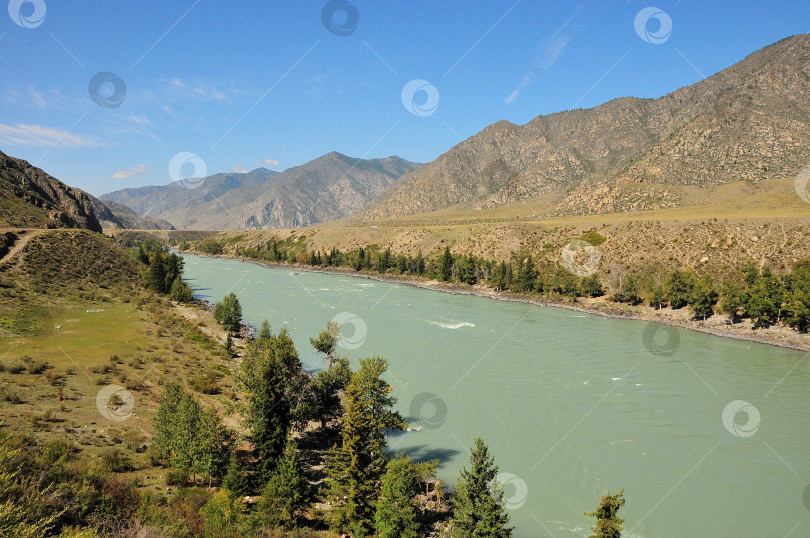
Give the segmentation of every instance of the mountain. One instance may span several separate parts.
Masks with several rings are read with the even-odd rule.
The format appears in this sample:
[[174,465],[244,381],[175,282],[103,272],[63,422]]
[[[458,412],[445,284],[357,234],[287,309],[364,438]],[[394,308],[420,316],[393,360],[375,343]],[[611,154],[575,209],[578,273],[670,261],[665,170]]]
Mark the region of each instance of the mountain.
[[177,182],[168,185],[127,189],[103,195],[101,199],[126,205],[139,213],[169,221],[177,228],[198,230],[292,228],[337,219],[355,214],[404,173],[414,170],[418,165],[395,156],[382,159],[365,160],[348,157],[335,151],[300,166],[277,173],[261,168],[245,174],[218,174],[204,179],[188,188]]
[[102,227],[93,209],[94,198],[83,191],[68,186],[26,161],[8,156],[0,151],[0,226],[9,227],[54,228],[83,228],[98,232],[102,232]]
[[103,201],[97,198],[92,198],[92,207],[103,229],[107,230],[114,229],[159,230],[172,230],[176,229],[169,222],[162,219],[156,219],[138,214],[133,210],[125,205],[110,201]]
[[366,220],[391,218],[453,207],[476,210],[533,201],[545,216],[581,215],[668,208],[705,202],[708,188],[741,181],[755,187],[763,181],[793,177],[810,163],[810,35],[798,35],[765,48],[720,73],[658,99],[619,98],[589,110],[580,109],[538,117],[522,127],[502,120],[450,149],[434,161],[402,176],[360,216]]

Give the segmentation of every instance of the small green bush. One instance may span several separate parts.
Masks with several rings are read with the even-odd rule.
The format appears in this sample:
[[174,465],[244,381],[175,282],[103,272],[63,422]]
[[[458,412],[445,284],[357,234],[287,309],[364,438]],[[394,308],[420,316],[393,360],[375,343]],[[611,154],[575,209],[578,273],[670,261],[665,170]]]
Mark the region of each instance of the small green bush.
[[167,486],[176,486],[181,487],[185,486],[189,482],[190,474],[188,470],[180,469],[175,470],[170,470],[166,475],[166,482]]
[[606,237],[600,234],[594,230],[590,230],[581,236],[581,239],[589,243],[593,246],[598,246],[604,243],[607,239]]

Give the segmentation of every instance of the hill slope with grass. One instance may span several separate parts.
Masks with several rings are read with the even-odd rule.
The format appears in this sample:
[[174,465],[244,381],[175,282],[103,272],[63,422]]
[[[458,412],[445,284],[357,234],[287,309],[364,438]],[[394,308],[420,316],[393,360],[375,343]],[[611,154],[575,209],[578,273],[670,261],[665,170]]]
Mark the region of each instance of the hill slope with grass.
[[704,80],[654,100],[619,98],[592,109],[571,110],[537,118],[522,126],[500,121],[457,145],[436,160],[402,177],[361,216],[367,220],[383,220],[455,207],[469,211],[537,202],[540,216],[564,216],[629,212],[687,206],[705,202],[707,189],[741,181],[756,189],[770,181],[796,177],[799,171],[810,165],[810,35],[793,36],[754,53],[740,62]]

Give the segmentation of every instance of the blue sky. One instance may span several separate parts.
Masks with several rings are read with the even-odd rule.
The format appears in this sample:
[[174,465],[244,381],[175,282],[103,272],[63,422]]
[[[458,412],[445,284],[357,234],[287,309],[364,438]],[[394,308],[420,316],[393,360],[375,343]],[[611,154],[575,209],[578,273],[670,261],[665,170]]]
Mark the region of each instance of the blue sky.
[[[122,188],[168,182],[203,170],[211,173],[247,170],[262,166],[281,171],[334,150],[356,157],[397,156],[426,163],[498,119],[523,124],[540,114],[597,105],[620,96],[657,97],[693,83],[782,38],[810,30],[810,1],[710,1],[687,0],[558,2],[518,1],[465,2],[425,0],[246,1],[230,3],[206,0],[114,2],[100,1],[11,0],[0,16],[0,151],[28,160],[67,183],[97,195]],[[89,84],[100,73],[100,88],[92,99]]]

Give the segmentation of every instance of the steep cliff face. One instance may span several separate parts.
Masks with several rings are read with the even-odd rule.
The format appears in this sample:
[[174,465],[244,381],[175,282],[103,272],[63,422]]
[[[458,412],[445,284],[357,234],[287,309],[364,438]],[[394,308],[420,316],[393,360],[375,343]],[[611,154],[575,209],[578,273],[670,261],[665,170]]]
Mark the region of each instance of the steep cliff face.
[[102,227],[93,209],[93,197],[83,191],[68,186],[38,168],[23,160],[10,157],[0,151],[0,225],[10,227],[83,228],[98,232],[102,232]]
[[755,185],[763,181],[791,177],[810,164],[810,35],[799,35],[764,48],[731,67],[700,82],[655,100],[620,98],[589,110],[576,110],[538,117],[522,127],[503,121],[490,126],[419,169],[404,175],[362,215],[368,219],[382,219],[432,211],[458,205],[474,210],[519,203],[546,197],[552,202],[547,215],[562,216],[645,210],[690,205],[689,192],[743,180]]

